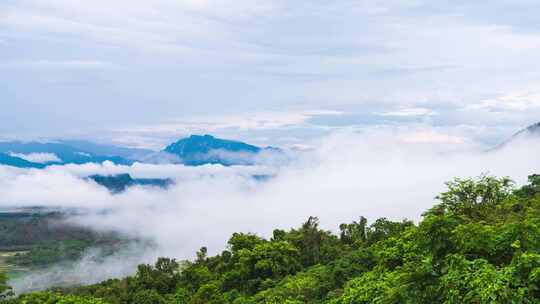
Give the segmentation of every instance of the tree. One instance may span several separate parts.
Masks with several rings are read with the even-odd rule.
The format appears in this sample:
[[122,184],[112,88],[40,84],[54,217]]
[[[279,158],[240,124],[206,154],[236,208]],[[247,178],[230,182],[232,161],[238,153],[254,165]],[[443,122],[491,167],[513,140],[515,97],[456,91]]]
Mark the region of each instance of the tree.
[[340,225],[340,240],[344,243],[352,246],[357,248],[364,244],[367,240],[367,219],[362,216],[358,222],[355,221],[350,224],[344,223]]
[[133,297],[133,299],[132,304],[167,304],[167,302],[163,296],[155,290],[151,289],[144,289],[146,290],[141,290],[135,293]]
[[440,212],[448,212],[465,216],[469,218],[479,219],[493,208],[494,208],[510,195],[513,190],[514,183],[508,178],[497,178],[492,176],[482,175],[476,180],[470,178],[466,179],[461,179],[457,178],[452,181],[446,183],[448,190],[436,197],[442,202],[437,206],[432,210]]
[[528,178],[529,184],[524,186],[516,192],[519,196],[531,198],[532,197],[540,194],[540,174],[535,174],[528,176]]
[[247,233],[234,233],[228,242],[228,248],[217,255],[209,256],[205,246],[198,251],[196,260],[178,264],[175,260],[161,258],[153,265],[140,265],[136,275],[120,280],[110,280],[97,284],[65,291],[82,297],[44,293],[29,294],[9,304],[20,304],[48,303],[53,304],[102,304],[94,298],[102,298],[111,304],[162,304],[169,303],[192,304],[300,304],[304,303],[325,304],[365,304],[498,303],[540,303],[540,190],[540,175],[530,175],[528,185],[516,189],[509,179],[484,176],[474,179],[457,179],[448,183],[448,189],[439,196],[439,204],[427,212],[418,224],[405,220],[395,222],[382,217],[369,225],[363,216],[357,221],[339,226],[339,235],[320,229],[317,217],[311,217],[297,229],[283,230],[276,229],[270,239]]
[[153,289],[162,294],[173,293],[179,280],[179,264],[173,259],[171,259],[160,257],[157,261],[154,266],[150,265],[139,265],[138,269],[133,281],[133,284],[136,290],[149,289]]

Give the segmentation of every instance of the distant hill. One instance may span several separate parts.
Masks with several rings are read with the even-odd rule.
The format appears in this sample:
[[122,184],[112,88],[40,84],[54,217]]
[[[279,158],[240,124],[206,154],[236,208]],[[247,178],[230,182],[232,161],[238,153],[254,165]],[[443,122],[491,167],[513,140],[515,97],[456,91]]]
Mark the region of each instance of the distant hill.
[[[96,163],[101,163],[105,161],[110,161],[116,164],[129,165],[133,163],[133,161],[124,157],[105,153],[96,153],[98,145],[93,146],[88,145],[86,147],[79,142],[77,146],[62,142],[50,142],[46,143],[38,142],[27,142],[11,141],[9,142],[0,142],[0,152],[5,156],[0,159],[1,164],[25,168],[44,167],[48,165],[61,164],[73,164]],[[48,154],[55,157],[53,160],[43,161],[36,165],[37,162],[26,159],[27,163],[19,161],[24,159],[24,155],[35,155],[37,154]]]
[[132,178],[130,174],[120,174],[116,175],[92,175],[87,178],[92,180],[98,184],[105,187],[113,193],[119,193],[124,191],[128,188],[134,186],[140,185],[141,186],[152,186],[162,188],[166,188],[173,184],[173,180],[169,179],[144,179]]
[[540,140],[540,122],[533,124],[519,131],[513,135],[508,139],[502,143],[490,150],[491,151],[497,150],[511,144],[512,143],[519,140],[529,137],[538,137]]
[[164,164],[179,163],[189,166],[197,166],[207,164],[219,164],[227,166],[234,165],[253,165],[260,161],[261,153],[266,152],[276,154],[283,151],[277,148],[267,147],[262,148],[238,141],[217,138],[210,135],[192,135],[169,145],[163,150],[158,152],[142,149],[137,149],[98,144],[86,141],[76,140],[62,140],[54,142],[22,142],[16,141],[0,142],[0,165],[6,165],[24,168],[42,168],[51,165],[98,163],[109,161],[119,165],[131,165],[136,161],[141,163]]
[[[48,270],[59,269],[58,275],[49,275],[45,279],[37,274],[35,283],[46,281],[57,286],[70,284],[72,278],[62,275],[67,266],[80,260],[83,256],[87,256],[89,250],[96,254],[93,258],[104,258],[128,247],[135,240],[111,231],[102,231],[96,232],[89,228],[71,224],[66,221],[75,210],[57,210],[44,208],[7,209],[0,208],[0,271],[5,271],[10,276],[16,278],[47,269]],[[36,285],[28,283],[28,290],[34,290]],[[0,303],[4,303],[1,299]]]
[[177,156],[183,164],[190,166],[195,166],[207,164],[238,165],[251,165],[255,163],[257,155],[263,151],[279,151],[279,149],[269,147],[267,148],[262,148],[242,142],[238,141],[222,139],[209,135],[194,135],[180,140],[166,147],[163,151]]
[[146,149],[135,148],[131,148],[107,144],[100,144],[84,140],[59,140],[59,142],[80,151],[85,151],[86,153],[90,153],[94,155],[109,156],[115,156],[120,157],[131,160],[136,160],[150,154],[154,152],[154,151]]
[[540,136],[540,122],[539,122],[532,125],[517,133],[515,136],[519,136],[521,134],[525,134],[529,135]]
[[5,153],[0,153],[0,165],[4,165],[22,168],[38,168],[40,169],[45,167],[45,165],[43,164],[38,163],[30,162],[21,158],[12,156]]

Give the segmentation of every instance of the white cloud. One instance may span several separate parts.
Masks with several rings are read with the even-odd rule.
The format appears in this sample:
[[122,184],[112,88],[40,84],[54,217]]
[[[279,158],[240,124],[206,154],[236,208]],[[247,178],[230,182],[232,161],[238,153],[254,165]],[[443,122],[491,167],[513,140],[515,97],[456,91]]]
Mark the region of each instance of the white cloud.
[[[69,1],[35,0],[18,3],[14,5],[6,5],[0,23],[6,27],[24,32],[56,34],[79,38],[95,43],[169,53],[197,55],[190,50],[196,50],[201,53],[215,53],[203,46],[219,43],[234,47],[236,43],[229,40],[229,33],[226,28],[220,27],[220,19],[229,21],[240,20],[270,14],[274,9],[273,1],[188,0],[178,1],[161,0],[152,2],[119,0],[112,3],[102,0],[90,1]],[[233,54],[229,51],[221,51],[222,55]]]
[[380,115],[385,116],[392,116],[400,117],[421,116],[429,116],[436,115],[436,112],[431,109],[419,107],[414,107],[416,108],[406,108],[396,111],[385,112]]
[[480,102],[466,107],[465,109],[474,110],[485,110],[497,112],[514,111],[525,111],[536,110],[540,109],[540,93],[533,91],[525,91],[523,92],[517,92],[503,95],[493,98],[484,100]]
[[177,124],[173,123],[168,125],[158,125],[154,128],[149,129],[152,131],[165,131],[169,130],[173,131],[184,130],[206,130],[210,132],[214,132],[231,128],[242,130],[255,130],[281,128],[292,126],[296,126],[304,124],[307,120],[315,116],[332,115],[340,115],[344,113],[338,111],[322,110],[306,110],[308,111],[259,112],[255,112],[232,115],[226,115],[203,117],[197,117],[182,121]]
[[[493,95],[494,91],[511,92],[522,86],[538,83],[538,71],[540,38],[536,29],[523,30],[522,20],[511,20],[513,16],[531,16],[537,6],[525,3],[513,4],[460,3],[452,5],[438,1],[367,3],[344,1],[327,2],[198,0],[114,1],[23,0],[0,3],[0,39],[6,43],[0,55],[8,66],[39,66],[52,71],[46,76],[26,68],[6,77],[11,89],[0,96],[25,115],[17,115],[17,122],[23,120],[31,132],[73,130],[67,121],[83,107],[89,119],[77,122],[77,127],[143,125],[162,133],[183,131],[186,121],[166,123],[179,116],[199,116],[203,113],[251,113],[255,107],[260,111],[322,108],[339,109],[351,105],[362,107],[369,103],[382,104],[379,109],[363,111],[390,118],[444,116],[448,103],[460,108]],[[248,114],[243,117],[242,129],[267,128],[285,123],[273,118],[265,122],[251,120]],[[49,104],[55,115],[45,115],[32,106],[36,99]],[[501,117],[479,112],[478,118],[487,123],[500,122]],[[71,79],[78,88],[60,92],[54,87]],[[506,17],[497,15],[497,26],[491,21],[498,6],[513,12]],[[120,135],[131,144],[141,138],[128,133]],[[8,126],[15,126],[14,118],[6,117]],[[106,67],[123,67],[112,71],[99,71]],[[523,105],[511,105],[510,109],[523,109]],[[480,107],[493,106],[490,100]],[[9,127],[5,133],[18,131]],[[287,120],[303,118],[283,117]]]
[[56,154],[52,153],[31,153],[27,154],[19,153],[10,153],[10,155],[16,157],[32,162],[38,163],[57,162],[61,161],[61,160]]
[[229,115],[200,116],[181,119],[167,123],[161,123],[148,125],[119,128],[112,130],[113,137],[112,140],[116,143],[132,146],[137,145],[155,149],[161,149],[173,140],[177,140],[181,136],[210,133],[218,135],[230,132],[238,133],[245,132],[252,134],[256,132],[263,132],[267,130],[285,130],[288,128],[293,128],[306,127],[308,119],[318,116],[339,116],[344,114],[343,112],[330,110],[314,110],[296,111],[282,111],[248,112],[239,114]]
[[441,133],[433,131],[423,131],[421,132],[416,132],[408,134],[403,135],[402,138],[403,141],[413,143],[419,143],[440,144],[462,144],[466,142],[465,138],[458,136]]

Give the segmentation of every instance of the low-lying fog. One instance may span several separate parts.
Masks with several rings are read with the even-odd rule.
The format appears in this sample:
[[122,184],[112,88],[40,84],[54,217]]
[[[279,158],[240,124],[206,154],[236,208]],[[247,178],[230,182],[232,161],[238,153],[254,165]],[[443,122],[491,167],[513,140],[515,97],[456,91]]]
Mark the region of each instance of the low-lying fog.
[[[43,170],[27,170],[0,166],[0,207],[39,206],[77,208],[85,212],[70,218],[70,222],[97,230],[113,230],[124,234],[151,239],[157,246],[153,249],[134,247],[98,263],[86,257],[70,269],[55,269],[10,282],[20,292],[31,286],[47,286],[52,276],[69,275],[84,283],[92,283],[106,278],[122,276],[132,273],[139,262],[152,262],[158,255],[183,259],[192,258],[200,247],[207,246],[210,253],[216,253],[225,248],[228,237],[234,232],[253,232],[267,237],[276,228],[291,228],[299,225],[311,215],[318,216],[324,229],[336,230],[340,223],[352,221],[363,215],[371,220],[381,217],[399,220],[404,218],[419,220],[422,212],[434,204],[434,197],[445,188],[444,182],[456,177],[473,177],[485,173],[513,178],[518,184],[524,182],[528,175],[540,172],[540,139],[523,139],[501,149],[489,152],[479,146],[449,141],[429,135],[409,137],[399,132],[381,132],[368,133],[347,132],[336,134],[311,143],[315,149],[299,153],[289,165],[245,167],[224,167],[217,165],[186,167],[179,165],[158,165],[138,164],[128,167],[110,164],[53,166]],[[134,187],[115,195],[95,183],[81,178],[92,174],[113,174],[130,173],[133,177],[172,178],[177,182],[167,190],[147,187]],[[256,181],[251,176],[255,174],[270,174],[275,177],[265,181]]]

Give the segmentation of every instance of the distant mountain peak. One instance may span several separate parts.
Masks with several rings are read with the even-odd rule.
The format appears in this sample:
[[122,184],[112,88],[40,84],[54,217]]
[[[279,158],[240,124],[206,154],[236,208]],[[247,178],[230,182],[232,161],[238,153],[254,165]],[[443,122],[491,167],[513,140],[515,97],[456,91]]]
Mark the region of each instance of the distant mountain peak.
[[278,153],[282,151],[277,148],[267,147],[263,148],[239,141],[219,138],[209,134],[198,135],[193,134],[169,145],[163,150],[159,152],[99,144],[78,140],[67,140],[47,143],[37,142],[0,142],[0,164],[24,168],[41,168],[52,165],[78,164],[112,162],[118,165],[130,165],[137,161],[149,163],[180,163],[190,166],[195,166],[207,164],[219,164],[227,166],[234,165],[253,165],[261,162],[260,152],[271,153]]
[[164,152],[176,155],[185,165],[219,164],[226,165],[249,165],[254,163],[254,156],[267,148],[262,148],[239,141],[218,138],[208,134],[202,135],[193,135],[179,140],[171,144],[164,149]]

